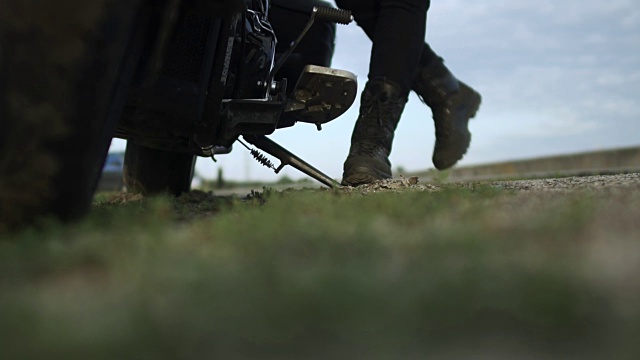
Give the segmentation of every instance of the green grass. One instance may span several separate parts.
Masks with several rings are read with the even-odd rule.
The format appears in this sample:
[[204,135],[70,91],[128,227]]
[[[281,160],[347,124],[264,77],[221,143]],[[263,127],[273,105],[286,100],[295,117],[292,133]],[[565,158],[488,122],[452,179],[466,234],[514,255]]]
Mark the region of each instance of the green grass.
[[44,228],[27,230],[0,241],[0,359],[60,358],[65,359],[363,359],[485,358],[634,359],[640,352],[637,342],[640,320],[637,254],[640,231],[637,221],[639,193],[612,196],[608,194],[527,195],[478,186],[465,189],[451,187],[439,192],[380,193],[366,196],[320,191],[258,192],[245,201],[204,196],[173,200],[165,198],[125,202],[98,202],[89,218],[73,225],[47,224]]

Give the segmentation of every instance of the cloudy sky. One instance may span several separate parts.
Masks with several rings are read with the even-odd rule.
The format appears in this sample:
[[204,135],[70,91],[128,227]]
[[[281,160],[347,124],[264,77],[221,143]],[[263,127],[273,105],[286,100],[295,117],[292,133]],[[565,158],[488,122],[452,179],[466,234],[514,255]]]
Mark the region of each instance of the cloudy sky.
[[[482,1],[456,0],[433,0],[428,16],[427,40],[456,76],[478,90],[483,95],[483,102],[477,117],[471,123],[473,138],[469,152],[459,165],[466,165],[640,145],[640,7],[635,0],[517,0],[486,0]],[[357,102],[344,116],[324,126],[323,131],[318,132],[313,125],[301,123],[292,128],[277,131],[271,138],[334,178],[341,179],[343,161],[348,153],[350,136],[357,114]],[[394,169],[401,167],[409,171],[432,168],[431,158],[434,141],[434,130],[430,110],[412,94],[397,131],[391,160]],[[358,75],[360,90],[366,82],[371,42],[355,24],[339,27],[333,67],[351,71]],[[197,171],[205,177],[213,177],[222,166],[226,178],[274,180],[280,176],[256,163],[242,146],[236,146],[230,155],[221,156],[217,164],[208,159],[198,159]],[[290,167],[281,172],[293,178],[305,176]],[[122,142],[117,142],[113,148],[122,148]]]

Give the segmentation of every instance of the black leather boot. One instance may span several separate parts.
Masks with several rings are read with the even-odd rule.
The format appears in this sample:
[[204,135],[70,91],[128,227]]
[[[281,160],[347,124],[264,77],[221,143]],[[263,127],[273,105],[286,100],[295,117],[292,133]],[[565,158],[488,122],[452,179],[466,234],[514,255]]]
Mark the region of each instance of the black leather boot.
[[465,154],[470,144],[471,134],[468,129],[468,121],[475,116],[481,102],[481,95],[467,85],[457,79],[453,75],[445,66],[441,58],[437,57],[425,66],[420,66],[413,82],[412,89],[416,92],[423,102],[431,108],[435,125],[436,139],[432,161],[435,167],[440,170],[449,168],[456,164]]
[[394,133],[407,100],[407,94],[403,94],[399,86],[383,79],[375,79],[368,82],[362,94],[360,112],[352,135],[350,152],[345,162],[342,183],[343,185],[356,186],[373,182],[379,180],[391,178],[392,174],[390,162],[388,158],[391,150]]

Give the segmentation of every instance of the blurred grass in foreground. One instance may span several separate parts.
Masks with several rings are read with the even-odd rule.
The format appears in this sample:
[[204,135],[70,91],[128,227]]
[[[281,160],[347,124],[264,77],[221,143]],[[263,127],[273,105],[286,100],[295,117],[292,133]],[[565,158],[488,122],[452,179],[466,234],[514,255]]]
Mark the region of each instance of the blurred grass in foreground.
[[375,193],[367,196],[336,194],[329,191],[301,191],[256,194],[246,201],[210,197],[181,200],[159,199],[97,204],[90,217],[75,225],[47,224],[43,230],[27,230],[0,241],[0,359],[534,359],[637,359],[640,354],[640,243],[640,193],[519,193],[478,186],[469,189],[447,188],[440,192]]

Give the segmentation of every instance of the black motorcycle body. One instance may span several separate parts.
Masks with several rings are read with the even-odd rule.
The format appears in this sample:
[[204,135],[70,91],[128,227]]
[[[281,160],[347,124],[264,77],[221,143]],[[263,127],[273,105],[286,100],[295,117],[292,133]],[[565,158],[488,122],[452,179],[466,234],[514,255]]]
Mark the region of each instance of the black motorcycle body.
[[[335,182],[264,136],[302,120],[320,125],[337,117],[349,108],[355,98],[356,86],[355,76],[347,72],[314,66],[307,67],[297,80],[276,78],[291,51],[275,60],[277,37],[269,23],[269,0],[114,0],[25,2],[10,0],[0,3],[0,232],[51,214],[62,219],[72,219],[88,211],[111,140],[114,135],[128,140],[125,162],[125,179],[131,190],[145,193],[168,192],[176,194],[189,190],[195,156],[213,157],[228,152],[240,137],[280,159],[280,167],[290,164],[331,187]],[[335,9],[314,10],[308,17],[341,22],[350,22],[350,15]],[[271,164],[254,149],[253,154],[266,165]]]
[[[211,2],[195,0],[183,0],[178,2],[169,2],[159,8],[156,2],[144,12],[150,15],[134,37],[144,40],[139,50],[141,58],[128,91],[128,98],[114,135],[128,140],[129,144],[125,158],[125,181],[129,187],[144,193],[168,191],[176,195],[189,189],[195,156],[212,157],[230,152],[233,144],[241,135],[250,142],[262,144],[266,140],[254,138],[273,133],[278,128],[292,126],[298,121],[311,122],[319,125],[335,118],[347,110],[355,98],[356,82],[352,73],[315,66],[306,67],[298,79],[276,79],[276,72],[287,65],[286,54],[281,54],[276,64],[277,37],[269,21],[269,0]],[[340,21],[346,14],[325,11],[325,17]],[[319,172],[306,164],[301,170],[315,177]],[[267,152],[273,153],[278,146],[267,144]],[[293,153],[279,160],[291,163]],[[332,185],[325,175],[323,182]],[[257,155],[258,159],[264,162],[264,156]],[[318,10],[308,15],[312,19]]]

